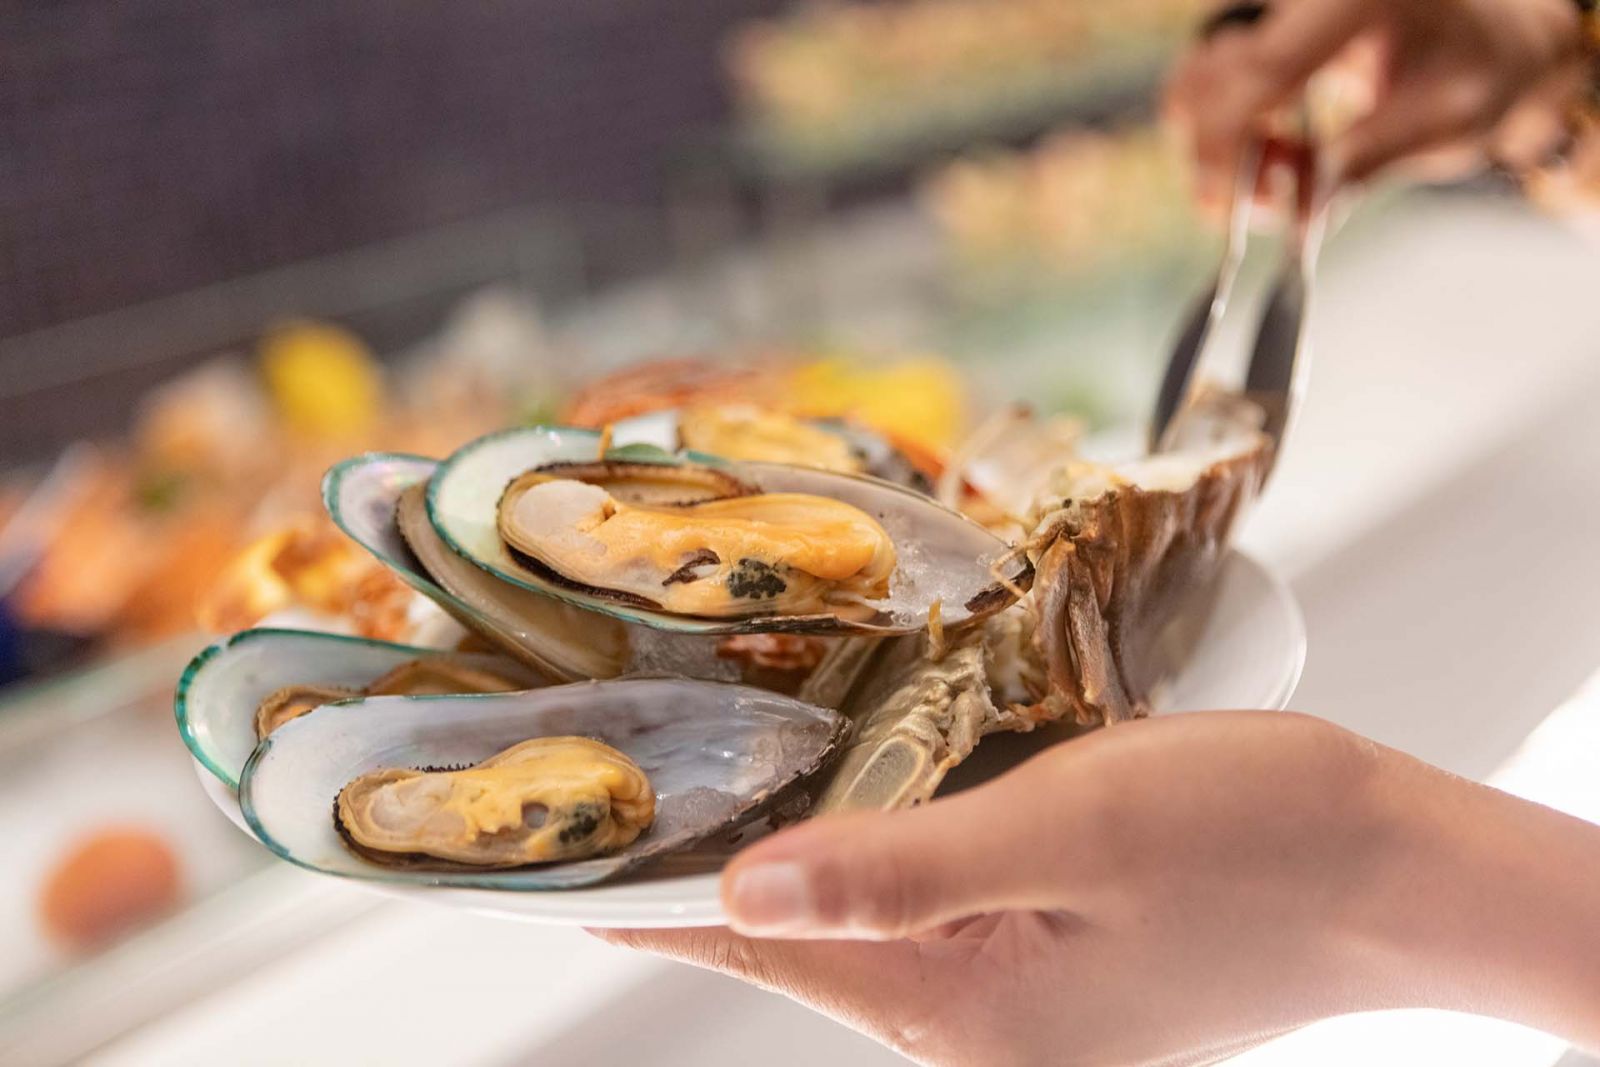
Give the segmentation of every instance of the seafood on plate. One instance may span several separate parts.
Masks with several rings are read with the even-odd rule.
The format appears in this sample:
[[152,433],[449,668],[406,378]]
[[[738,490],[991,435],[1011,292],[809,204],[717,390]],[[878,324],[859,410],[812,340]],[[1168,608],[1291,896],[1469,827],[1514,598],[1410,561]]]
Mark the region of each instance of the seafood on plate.
[[[558,411],[560,425],[599,430],[613,426],[618,444],[641,440],[667,450],[690,449],[735,460],[756,459],[829,466],[810,450],[804,459],[797,455],[796,442],[811,438],[803,429],[797,436],[794,426],[824,431],[844,440],[863,472],[908,485],[938,476],[947,449],[962,437],[969,386],[943,358],[899,353],[889,358],[844,358],[813,353],[767,351],[740,362],[687,359],[654,361],[597,378],[576,391]],[[836,446],[828,445],[821,455],[839,456]],[[758,454],[776,447],[787,454]]]
[[802,415],[768,404],[702,401],[681,407],[649,412],[596,428],[609,429],[614,445],[644,444],[668,451],[682,451],[737,461],[779,462],[856,474],[866,474],[926,492],[941,466],[923,450],[913,458],[914,447],[847,415]]
[[382,769],[365,773],[341,789],[335,802],[337,827],[357,851],[381,862],[421,855],[473,866],[506,867],[588,858],[616,851],[634,841],[654,820],[655,800],[649,779],[633,760],[609,745],[585,737],[561,736],[525,740],[472,766],[455,770]]
[[848,727],[838,713],[753,687],[678,678],[632,678],[477,696],[376,697],[328,706],[286,725],[259,744],[244,771],[239,797],[246,820],[269,847],[301,865],[335,874],[434,885],[508,889],[560,889],[592,884],[743,825],[827,762]]
[[[993,733],[1106,726],[1149,713],[1155,689],[1175,665],[1199,600],[1220,570],[1234,526],[1259,491],[1272,455],[1254,407],[1220,396],[1187,412],[1177,451],[1123,462],[1095,462],[1078,453],[1074,427],[1009,416],[1001,432],[954,451],[933,495],[849,469],[844,452],[785,423],[778,440],[807,442],[838,463],[773,461],[772,444],[777,423],[706,408],[643,415],[658,422],[596,430],[536,426],[482,437],[442,460],[385,453],[353,457],[328,472],[323,499],[333,521],[399,581],[433,602],[500,654],[494,657],[362,648],[360,672],[323,669],[340,652],[312,634],[236,640],[242,648],[192,669],[180,694],[180,722],[203,764],[236,771],[242,812],[261,840],[306,867],[359,877],[481,888],[553,889],[592,884],[770,817],[921,804]],[[249,669],[251,646],[289,668]],[[678,452],[680,432],[714,450]]]
[[463,693],[519,690],[546,685],[549,678],[512,659],[498,655],[425,648],[339,634],[258,627],[235,634],[199,652],[183,673],[176,688],[175,711],[180,732],[196,761],[229,790],[235,789],[244,764],[262,736],[324,705],[369,695]]
[[575,391],[561,408],[558,419],[564,425],[595,429],[652,412],[678,408],[693,403],[774,403],[784,390],[788,368],[781,360],[740,365],[700,358],[651,360],[593,380]]
[[[374,454],[351,459],[330,470],[324,485],[326,508],[344,532],[414,589],[429,598],[494,647],[556,681],[612,678],[628,672],[669,672],[713,680],[755,682],[786,693],[796,690],[823,656],[831,638],[808,635],[747,635],[751,641],[661,631],[589,610],[503,580],[453,551],[428,519],[425,490],[438,465],[434,460],[394,454]],[[647,479],[635,479],[632,485],[642,493],[656,488]]]
[[858,508],[827,497],[792,493],[765,493],[709,467],[638,465],[668,485],[682,477],[686,495],[713,474],[728,483],[721,495],[638,504],[612,495],[610,465],[552,465],[533,469],[511,483],[498,502],[499,533],[516,560],[530,569],[541,569],[597,595],[614,597],[668,613],[717,617],[763,613],[800,615],[826,611],[831,605],[887,598],[896,560],[894,542],[879,523]]
[[646,463],[615,464],[595,455],[605,437],[568,429],[542,427],[505,432],[472,442],[444,462],[428,481],[428,515],[436,532],[457,555],[508,584],[660,630],[679,633],[791,632],[834,635],[911,633],[923,628],[937,602],[947,625],[960,627],[1003,609],[1027,586],[1033,565],[990,532],[921,493],[876,479],[784,464],[752,462],[713,463],[662,453]]
[[257,707],[255,715],[257,737],[264,737],[287,722],[325,704],[366,695],[433,695],[502,692],[527,688],[537,683],[511,664],[500,665],[486,657],[439,653],[405,661],[363,687],[349,687],[312,682],[292,683],[268,694]]
[[1107,725],[1150,714],[1152,691],[1181,661],[1223,560],[1233,531],[1261,488],[1271,461],[1272,443],[1260,430],[1260,410],[1236,397],[1214,394],[1184,415],[1179,449],[1117,464],[1065,459],[1047,480],[1025,518],[1029,532],[1016,549],[1037,564],[1032,587],[1014,605],[954,640],[903,638],[883,652],[843,707],[857,727],[818,798],[823,811],[907,806],[929,800],[949,771],[967,758],[984,735],[1061,723],[1076,729]]
[[699,405],[682,410],[677,417],[678,444],[684,449],[731,459],[789,463],[859,474],[865,469],[865,461],[845,435],[784,413],[747,404]]

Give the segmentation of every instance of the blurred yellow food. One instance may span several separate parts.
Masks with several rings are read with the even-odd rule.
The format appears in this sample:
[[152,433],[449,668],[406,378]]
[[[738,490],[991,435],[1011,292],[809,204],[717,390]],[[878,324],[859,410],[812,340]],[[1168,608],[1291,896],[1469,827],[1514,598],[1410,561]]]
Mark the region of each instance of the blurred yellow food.
[[381,374],[366,345],[352,333],[333,324],[304,322],[287,325],[271,333],[261,345],[261,371],[271,399],[282,420],[292,430],[324,437],[343,438],[368,432],[380,416],[382,389]]
[[797,352],[766,352],[753,360],[718,362],[707,359],[658,360],[639,364],[591,382],[572,396],[558,415],[563,424],[597,427],[663,408],[743,404],[807,418],[846,417],[880,432],[916,455],[911,458],[925,469],[937,469],[939,459],[964,432],[966,386],[953,366],[936,356],[912,356],[872,365],[841,357],[810,359]]
[[[320,514],[319,479],[330,464],[362,450],[391,450],[440,455],[511,420],[513,395],[495,374],[462,354],[483,348],[483,328],[456,333],[450,346],[406,366],[393,391],[361,341],[338,326],[296,321],[272,332],[261,345],[259,364],[228,354],[194,367],[140,399],[131,437],[83,446],[85,458],[61,474],[59,519],[46,528],[40,557],[11,600],[24,625],[104,639],[108,646],[140,642],[195,628],[197,600],[204,625],[235,630],[273,611],[301,606],[369,637],[405,637],[414,594],[352,545],[343,549],[362,565],[340,569],[329,593],[308,577],[301,588],[273,571],[273,554],[257,547],[256,572],[242,564],[224,581],[223,570],[263,530],[278,531],[295,517]],[[492,345],[515,349],[526,336],[489,322]],[[0,484],[0,520],[32,486]],[[316,520],[330,540],[343,541],[325,520]]]
[[964,383],[951,365],[941,359],[929,356],[910,358],[878,366],[863,366],[841,359],[825,359],[795,368],[783,403],[794,414],[814,417],[847,416],[896,440],[939,454],[957,442],[965,427]]
[[782,366],[775,360],[756,365],[699,358],[650,360],[592,380],[571,395],[557,413],[557,420],[563,425],[596,428],[654,411],[697,404],[730,403],[763,403],[776,392],[775,383]]
[[851,473],[860,472],[862,464],[845,439],[791,415],[747,404],[698,405],[684,409],[679,415],[679,436],[682,447],[731,459],[798,464]]

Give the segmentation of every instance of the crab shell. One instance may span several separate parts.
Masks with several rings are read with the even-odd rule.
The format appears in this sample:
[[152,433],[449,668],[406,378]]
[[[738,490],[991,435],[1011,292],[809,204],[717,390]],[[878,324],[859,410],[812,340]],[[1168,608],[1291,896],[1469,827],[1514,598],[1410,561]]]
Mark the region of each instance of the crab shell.
[[942,647],[933,639],[903,638],[885,644],[842,706],[855,725],[853,736],[818,792],[814,810],[824,812],[908,807],[931,799],[950,771],[967,760],[982,736],[1055,724],[1055,735],[1147,715],[1151,688],[1181,662],[1194,635],[1174,625],[1204,618],[1204,600],[1221,568],[1237,521],[1258,494],[1271,461],[1271,443],[1255,429],[1259,415],[1231,400],[1193,413],[1185,450],[1117,466],[1086,464],[1068,467],[1063,491],[1037,521],[1025,547],[1038,558],[1033,586],[1027,598]]
[[[1037,577],[1029,603],[1033,618],[1033,643],[1043,661],[1048,684],[1030,713],[1041,721],[1068,718],[1085,725],[1119,722],[1149,714],[1149,692],[1171,664],[1161,639],[1186,605],[1212,588],[1237,522],[1258,494],[1271,462],[1271,444],[1253,431],[1195,453],[1149,459],[1112,471],[1115,481],[1089,498],[1070,497],[1040,520],[1030,541],[1037,553]],[[1089,488],[1101,486],[1106,471],[1095,471],[1088,478]]]

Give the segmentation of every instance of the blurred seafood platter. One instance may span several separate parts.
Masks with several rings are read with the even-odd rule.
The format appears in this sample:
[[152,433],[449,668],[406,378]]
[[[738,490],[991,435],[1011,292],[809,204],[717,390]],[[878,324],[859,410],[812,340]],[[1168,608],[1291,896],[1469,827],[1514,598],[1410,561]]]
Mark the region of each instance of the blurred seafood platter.
[[1197,6],[1190,0],[1143,0],[1113,6],[1045,0],[908,0],[900,3],[807,3],[740,29],[725,45],[725,63],[746,141],[756,153],[781,170],[806,173],[880,164],[884,157],[925,144],[945,144],[978,130],[986,134],[1026,128],[1075,108],[1085,96],[1147,82],[1158,72],[1163,57],[1191,24]]
[[[868,368],[797,355],[767,355],[746,366],[678,359],[628,372],[594,387],[562,393],[532,359],[521,370],[540,384],[520,387],[501,369],[463,360],[456,346],[451,361],[385,370],[350,331],[328,324],[298,323],[267,335],[257,365],[228,357],[199,368],[146,398],[127,440],[74,445],[41,479],[10,485],[3,499],[6,558],[20,561],[6,607],[16,630],[60,634],[89,649],[130,647],[195,630],[226,632],[266,619],[383,639],[415,636],[431,615],[401,581],[337,532],[317,496],[322,473],[338,459],[360,449],[440,455],[489,430],[561,416],[570,425],[592,427],[691,401],[702,405],[686,426],[690,446],[716,446],[728,434],[772,432],[753,416],[764,406],[777,413],[825,419],[847,413],[931,471],[965,422],[959,376],[950,366],[922,356]],[[859,469],[842,438],[816,437],[833,444],[840,469]],[[792,456],[792,445],[775,437],[771,454]]]

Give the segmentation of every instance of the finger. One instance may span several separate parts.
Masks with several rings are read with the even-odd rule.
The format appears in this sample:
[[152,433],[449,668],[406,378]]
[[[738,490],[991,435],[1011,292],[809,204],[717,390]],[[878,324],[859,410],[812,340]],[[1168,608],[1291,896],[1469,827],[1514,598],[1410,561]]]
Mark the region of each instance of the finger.
[[1303,0],[1274,7],[1254,31],[1244,37],[1250,68],[1244,81],[1251,97],[1262,107],[1276,106],[1297,93],[1317,70],[1324,66],[1373,23],[1375,5],[1365,0]]
[[1398,87],[1382,105],[1346,130],[1332,145],[1330,162],[1336,182],[1361,182],[1399,161],[1412,160],[1436,176],[1441,169],[1436,162],[1444,160],[1457,169],[1476,151],[1504,113],[1507,102],[1486,83],[1458,78]]
[[1385,172],[1413,183],[1428,184],[1443,184],[1463,180],[1482,170],[1490,157],[1486,135],[1478,133],[1400,159]]
[[1544,79],[1537,88],[1511,107],[1494,131],[1490,149],[1494,158],[1514,171],[1523,171],[1549,162],[1563,150],[1571,146],[1573,131],[1570,116],[1573,104],[1588,85],[1587,63],[1568,64]]
[[1050,768],[1027,765],[988,785],[914,810],[832,816],[813,820],[757,844],[731,862],[723,877],[723,903],[733,926],[742,932],[770,937],[897,939],[966,916],[1007,910],[1063,908],[1065,853],[1074,847],[1075,806],[1068,787],[1055,786],[1052,804],[1061,803],[1060,814],[1045,815],[1037,809],[1038,778]]
[[1577,211],[1588,212],[1592,207],[1596,189],[1600,189],[1600,137],[1591,134],[1577,138],[1560,164],[1536,169],[1528,177],[1528,190],[1536,202],[1560,212]]
[[1167,91],[1167,114],[1189,135],[1195,157],[1197,189],[1204,201],[1227,197],[1247,138],[1254,134],[1269,112],[1299,92],[1310,75],[1333,58],[1372,22],[1372,4],[1358,0],[1304,0],[1275,6],[1256,28],[1223,33],[1214,40],[1195,47],[1178,67]]
[[796,1000],[844,1024],[897,1046],[910,1034],[904,1019],[925,1014],[927,1004],[943,997],[942,983],[961,980],[961,968],[933,974],[922,962],[917,947],[907,942],[883,943],[753,940],[721,928],[648,930],[594,930],[590,932],[610,943],[724,974]]
[[[880,979],[891,980],[900,975],[900,969],[914,951],[901,943],[882,944],[847,941],[761,940],[745,937],[723,926],[679,929],[622,929],[590,930],[592,934],[612,944],[642,951],[731,976],[772,991],[795,996],[816,985],[850,981],[849,975],[876,970]],[[870,960],[874,967],[862,966]],[[873,984],[882,989],[882,981]]]

